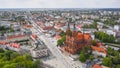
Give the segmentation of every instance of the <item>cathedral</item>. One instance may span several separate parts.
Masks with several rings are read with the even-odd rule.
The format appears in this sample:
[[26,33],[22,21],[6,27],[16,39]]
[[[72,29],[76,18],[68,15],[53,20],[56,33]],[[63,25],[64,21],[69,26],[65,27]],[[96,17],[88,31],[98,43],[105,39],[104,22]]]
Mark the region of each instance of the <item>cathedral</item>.
[[74,28],[71,32],[69,23],[67,24],[66,35],[66,40],[64,42],[64,50],[71,54],[75,54],[80,52],[84,46],[90,46],[92,42],[92,38],[91,38],[90,34],[86,33],[83,33],[79,31],[76,31],[75,24],[75,22],[73,26]]

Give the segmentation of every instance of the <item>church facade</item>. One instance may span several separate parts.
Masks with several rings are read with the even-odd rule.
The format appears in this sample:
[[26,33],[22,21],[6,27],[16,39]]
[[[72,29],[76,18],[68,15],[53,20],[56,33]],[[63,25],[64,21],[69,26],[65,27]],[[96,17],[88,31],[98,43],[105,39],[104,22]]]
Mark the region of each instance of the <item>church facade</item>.
[[80,52],[84,46],[90,46],[92,42],[92,38],[91,38],[90,34],[86,33],[83,33],[79,31],[76,31],[75,24],[74,25],[73,24],[74,28],[72,32],[70,29],[69,23],[68,23],[66,31],[66,40],[64,42],[64,50],[71,54],[75,54]]

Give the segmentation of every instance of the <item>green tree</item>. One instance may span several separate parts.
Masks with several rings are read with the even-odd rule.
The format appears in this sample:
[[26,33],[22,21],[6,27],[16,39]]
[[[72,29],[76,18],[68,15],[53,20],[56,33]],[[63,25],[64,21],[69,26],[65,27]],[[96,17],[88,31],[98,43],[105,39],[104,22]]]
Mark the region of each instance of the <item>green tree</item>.
[[34,63],[34,67],[32,68],[39,68],[43,67],[43,63],[39,60],[36,60]]
[[92,45],[94,45],[95,46],[97,42],[96,40],[92,40]]
[[57,41],[57,46],[62,46],[63,44],[66,39],[66,35],[63,35],[65,36],[61,36],[63,37]]
[[9,50],[6,50],[4,54],[8,61],[9,59],[10,61],[10,56],[13,51]]
[[3,53],[4,51],[1,47],[0,49],[0,53]]
[[116,25],[118,23],[114,21],[116,20],[112,19],[107,19],[109,20],[104,21],[104,25],[105,24],[112,26]]
[[90,55],[89,59],[92,61],[93,61],[94,57],[93,55]]
[[108,55],[112,55],[113,50],[112,49],[111,47],[108,47],[107,50]]
[[109,67],[112,67],[112,61],[110,57],[105,57],[103,60],[102,64]]
[[16,63],[10,63],[12,64],[7,64],[3,67],[6,68],[16,68]]
[[120,53],[117,51],[113,51],[113,55],[116,56],[120,57],[119,56]]
[[44,66],[40,64],[40,61],[38,64],[38,61],[33,61],[32,57],[28,54],[22,55],[19,54],[19,53],[9,50],[7,50],[2,53],[0,53],[0,68],[42,68],[39,66]]
[[115,42],[115,37],[113,35],[109,35],[103,32],[100,31],[98,32],[93,33],[95,34],[95,38],[96,38],[102,41],[102,42],[113,43]]
[[114,56],[112,61],[113,61],[114,64],[119,64],[120,59],[119,58],[118,56]]
[[63,44],[62,38],[61,40],[60,38],[57,42],[57,46],[62,46]]
[[26,68],[25,62],[24,61],[22,62],[17,62],[16,68]]
[[86,60],[85,52],[81,52],[80,55],[79,59],[81,62],[85,62]]
[[14,52],[10,54],[10,59],[13,59],[19,56],[20,56],[20,54],[16,52]]
[[94,22],[101,22],[101,20],[99,19],[94,19]]
[[72,18],[68,18],[68,22],[72,22],[73,21]]
[[63,36],[67,35],[66,34],[63,30],[60,35]]
[[119,63],[116,67],[116,68],[120,68],[120,64]]
[[32,56],[30,54],[26,54],[23,56],[26,60],[31,61],[32,61]]

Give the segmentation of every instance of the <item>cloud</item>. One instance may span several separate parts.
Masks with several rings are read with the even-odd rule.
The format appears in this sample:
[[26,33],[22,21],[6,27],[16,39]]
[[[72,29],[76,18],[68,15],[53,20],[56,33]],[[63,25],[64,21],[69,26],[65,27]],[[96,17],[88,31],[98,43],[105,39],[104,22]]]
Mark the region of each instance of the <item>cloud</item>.
[[0,0],[0,8],[120,8],[120,3],[119,5],[120,1],[120,0]]

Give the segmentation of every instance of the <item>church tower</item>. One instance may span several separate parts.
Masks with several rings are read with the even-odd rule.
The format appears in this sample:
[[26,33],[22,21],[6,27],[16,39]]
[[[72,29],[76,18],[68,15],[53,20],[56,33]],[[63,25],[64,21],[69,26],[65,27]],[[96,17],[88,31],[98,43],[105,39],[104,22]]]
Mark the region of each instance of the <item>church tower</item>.
[[76,29],[75,24],[76,26],[75,21],[73,27],[72,36],[75,37],[76,35]]
[[69,22],[67,22],[67,26],[66,35],[70,36],[71,30],[70,32],[70,27]]

